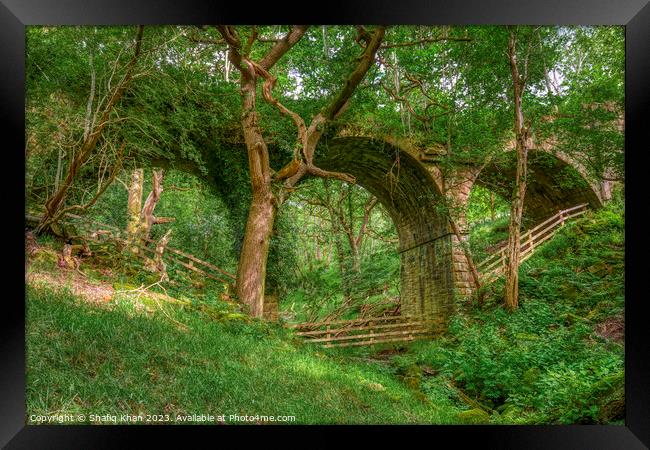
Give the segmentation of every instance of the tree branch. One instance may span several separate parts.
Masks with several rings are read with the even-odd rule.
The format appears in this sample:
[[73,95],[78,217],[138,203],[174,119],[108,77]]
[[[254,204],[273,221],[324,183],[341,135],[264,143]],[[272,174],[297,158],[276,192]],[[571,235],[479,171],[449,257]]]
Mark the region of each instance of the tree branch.
[[367,226],[369,221],[370,215],[373,209],[377,203],[377,197],[371,196],[367,201],[364,207],[364,215],[362,220],[362,224],[360,230],[356,239],[356,245],[359,246],[361,245],[363,237],[366,232]]
[[444,41],[471,41],[472,39],[466,37],[464,38],[447,37],[443,36],[438,36],[434,38],[426,38],[415,41],[404,42],[400,43],[390,44],[382,44],[379,48],[384,49],[402,47],[406,47],[420,45],[426,43],[432,43]]
[[266,70],[270,70],[284,54],[300,40],[308,28],[306,25],[297,25],[292,27],[292,28],[282,39],[278,40],[265,56],[258,64]]
[[332,102],[320,112],[327,120],[332,120],[334,117],[345,104],[351,96],[367,72],[374,61],[375,55],[380,46],[385,34],[385,26],[378,26],[372,34],[372,36],[360,58],[358,64],[346,81],[344,86]]
[[[68,191],[73,183],[78,171],[85,162],[96,147],[102,132],[107,124],[110,122],[110,116],[126,89],[132,78],[134,68],[141,54],[144,26],[139,25],[136,33],[134,54],[127,64],[124,75],[118,84],[113,90],[105,106],[104,106],[99,124],[94,126],[94,130],[82,139],[81,147],[72,159],[66,178],[62,186],[46,201],[45,206],[46,211],[36,232],[44,231],[45,227],[53,223],[52,219],[65,200]],[[99,108],[101,103],[97,103]]]

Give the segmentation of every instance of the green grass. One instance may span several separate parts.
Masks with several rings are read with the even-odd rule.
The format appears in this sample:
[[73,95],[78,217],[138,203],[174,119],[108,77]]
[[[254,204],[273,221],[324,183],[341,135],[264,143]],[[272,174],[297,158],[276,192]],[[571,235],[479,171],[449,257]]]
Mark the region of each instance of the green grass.
[[335,352],[327,355],[293,340],[286,330],[259,322],[209,320],[198,312],[167,309],[166,314],[189,327],[190,331],[183,331],[165,315],[140,313],[126,300],[110,309],[90,306],[64,291],[29,287],[28,292],[27,315],[27,415],[84,414],[87,422],[90,415],[153,414],[199,414],[228,415],[293,415],[298,423],[450,423],[456,410],[449,405],[433,403],[373,364],[345,360]]
[[[27,302],[27,400],[28,416],[61,414],[108,415],[169,415],[171,422],[178,415],[204,414],[229,415],[295,416],[295,423],[327,424],[460,423],[525,424],[573,423],[622,423],[624,400],[624,343],[597,331],[604,322],[622,320],[624,308],[624,214],[621,204],[614,202],[605,208],[568,224],[522,265],[520,280],[520,308],[511,314],[502,307],[502,282],[489,285],[483,306],[460,303],[447,333],[436,340],[373,348],[321,349],[304,344],[280,326],[244,318],[219,299],[217,291],[173,288],[176,297],[191,302],[188,307],[120,297],[108,307],[92,306],[63,290],[29,286]],[[140,284],[117,272],[114,283]],[[57,270],[52,260],[39,262],[41,270]],[[327,282],[315,279],[312,288],[315,293]]]

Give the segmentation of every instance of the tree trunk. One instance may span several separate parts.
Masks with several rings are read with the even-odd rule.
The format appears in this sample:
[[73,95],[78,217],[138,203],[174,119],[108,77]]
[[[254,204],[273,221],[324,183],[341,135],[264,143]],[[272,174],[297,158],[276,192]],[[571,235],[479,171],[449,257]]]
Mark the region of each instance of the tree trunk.
[[137,245],[140,240],[140,218],[143,188],[144,174],[143,169],[134,169],[131,178],[131,183],[129,187],[127,213],[127,241],[129,244],[130,251],[136,254],[140,251]]
[[520,246],[521,224],[526,186],[527,166],[527,131],[524,125],[524,118],[522,104],[523,91],[525,81],[520,77],[516,54],[516,36],[511,32],[509,42],[509,51],[510,65],[513,82],[514,119],[514,129],[516,140],[517,166],[514,191],[511,206],[508,245],[506,256],[505,281],[505,306],[511,310],[518,308],[518,275],[520,260]]
[[151,229],[154,224],[166,223],[176,220],[171,217],[155,217],[154,212],[156,206],[160,200],[163,189],[163,170],[153,170],[153,185],[151,191],[142,207],[142,199],[144,179],[144,174],[143,169],[135,169],[132,173],[131,182],[129,190],[127,213],[127,245],[132,253],[138,254],[142,245],[147,245],[150,238]]
[[505,289],[505,304],[510,309],[516,309],[518,306],[518,275],[520,260],[520,248],[521,224],[523,212],[523,203],[526,186],[525,178],[526,174],[526,151],[518,151],[518,158],[515,193],[511,206],[510,217],[508,245],[506,256]]
[[170,221],[170,218],[156,218],[154,215],[154,211],[160,199],[163,189],[163,169],[152,170],[152,189],[145,202],[140,215],[141,236],[146,240],[150,239],[151,228],[153,224],[166,222]]
[[54,190],[57,191],[59,187],[60,181],[61,183],[62,166],[63,162],[64,152],[63,148],[59,148],[57,166],[54,183]]
[[237,297],[248,306],[253,317],[263,317],[263,311],[266,271],[270,241],[277,209],[276,201],[271,189],[271,179],[268,150],[258,125],[258,115],[255,104],[256,87],[257,83],[254,69],[250,66],[247,70],[241,70],[241,90],[244,113],[242,117],[242,127],[247,148],[252,190],[252,200],[248,215],[243,242],[238,265],[236,289]]
[[237,297],[249,306],[251,316],[256,317],[262,317],[263,313],[266,268],[269,250],[269,246],[275,218],[276,210],[272,195],[270,191],[266,193],[255,193],[249,211],[242,248],[239,260],[236,289]]
[[351,247],[352,265],[352,269],[355,275],[359,275],[361,273],[360,262],[361,258],[360,257],[360,253],[359,248],[356,244],[352,244]]
[[150,266],[150,270],[159,272],[161,276],[161,281],[168,281],[169,279],[166,269],[167,268],[166,264],[163,259],[164,253],[171,238],[172,229],[169,229],[159,241],[158,241],[156,246],[154,259],[151,262]]

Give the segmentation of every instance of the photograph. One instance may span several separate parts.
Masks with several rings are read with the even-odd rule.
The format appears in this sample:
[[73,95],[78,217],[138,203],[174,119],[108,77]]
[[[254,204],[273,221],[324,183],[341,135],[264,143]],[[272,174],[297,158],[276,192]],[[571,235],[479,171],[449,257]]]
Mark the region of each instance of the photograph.
[[620,26],[234,26],[31,26],[26,28],[26,379],[28,424],[244,424],[623,424],[625,407],[624,372],[625,175],[624,166],[624,29]]
[[0,447],[11,449],[56,448],[129,448],[138,436],[171,443],[174,436],[230,437],[252,446],[251,439],[300,431],[318,437],[294,442],[308,448],[329,448],[351,433],[427,439],[441,446],[449,439],[459,447],[641,449],[649,446],[648,339],[643,337],[645,257],[643,153],[647,140],[650,5],[644,0],[625,0],[617,7],[595,0],[582,5],[482,2],[438,8],[416,0],[397,6],[381,1],[361,12],[359,4],[296,15],[273,7],[249,13],[205,3],[89,2],[71,1],[59,7],[36,0],[1,0],[0,116],[10,130],[6,135],[6,215],[21,220],[4,235],[17,247],[5,276],[18,290],[5,296]]

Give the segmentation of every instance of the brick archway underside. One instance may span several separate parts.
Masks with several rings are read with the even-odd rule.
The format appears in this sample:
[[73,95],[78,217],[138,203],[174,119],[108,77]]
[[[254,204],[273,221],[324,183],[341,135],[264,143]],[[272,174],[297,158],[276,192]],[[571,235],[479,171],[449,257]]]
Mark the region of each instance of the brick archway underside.
[[440,213],[442,193],[425,167],[409,154],[385,142],[366,138],[346,137],[332,139],[319,148],[315,161],[316,165],[324,169],[349,173],[356,177],[357,183],[376,196],[387,210],[396,226],[399,238],[399,251],[401,259],[401,282],[400,286],[402,313],[430,318],[439,322],[438,326],[443,329],[453,308],[454,290],[453,263],[451,243],[451,229],[444,213]]
[[[595,210],[603,205],[598,190],[591,185],[576,168],[554,155],[544,150],[530,150],[528,158],[528,180],[525,198],[524,216],[528,226],[532,226],[544,220],[561,210],[585,203]],[[506,152],[500,158],[484,167],[475,180],[475,184],[493,191],[509,202],[513,191],[516,170],[516,156],[514,152]]]

